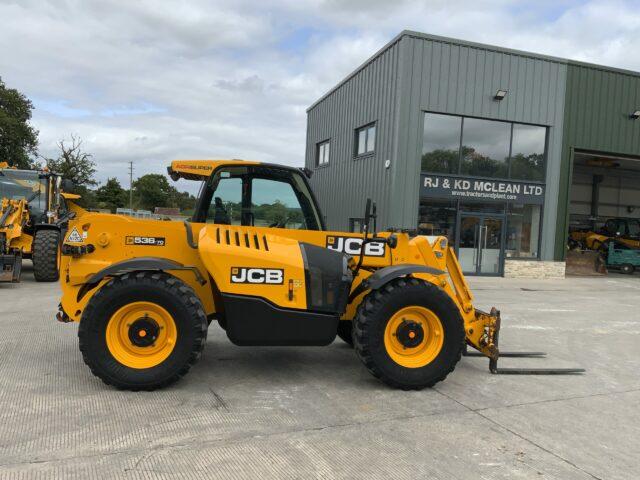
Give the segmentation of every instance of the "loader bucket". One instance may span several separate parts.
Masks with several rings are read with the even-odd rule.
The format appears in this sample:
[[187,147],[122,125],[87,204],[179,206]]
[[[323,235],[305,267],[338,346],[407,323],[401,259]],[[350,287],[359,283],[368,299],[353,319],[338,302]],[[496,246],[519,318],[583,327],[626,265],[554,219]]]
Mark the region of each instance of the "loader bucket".
[[599,261],[600,253],[596,251],[582,250],[572,250],[567,252],[566,261],[566,275],[571,276],[599,276],[604,275],[607,273],[603,263]]
[[0,282],[7,282],[16,283],[20,281],[21,270],[22,260],[20,255],[13,255],[10,254],[6,255],[0,255]]

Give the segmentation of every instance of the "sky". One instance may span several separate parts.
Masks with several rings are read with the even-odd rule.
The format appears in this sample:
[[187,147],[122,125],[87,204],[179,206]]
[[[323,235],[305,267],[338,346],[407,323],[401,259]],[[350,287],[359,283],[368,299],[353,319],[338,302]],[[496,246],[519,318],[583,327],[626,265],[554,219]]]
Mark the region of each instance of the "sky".
[[216,0],[170,1],[159,0],[0,0],[0,76],[7,85],[26,94],[35,105],[32,123],[40,131],[40,152],[44,157],[56,155],[56,142],[73,134],[82,138],[85,150],[94,156],[99,182],[113,176],[128,186],[128,162],[133,160],[135,175],[165,172],[170,160],[192,158],[241,158],[300,166],[304,164],[307,107],[404,29],[412,30],[640,71],[640,0],[613,1],[543,0],[534,1],[484,0],[278,0],[272,1]]

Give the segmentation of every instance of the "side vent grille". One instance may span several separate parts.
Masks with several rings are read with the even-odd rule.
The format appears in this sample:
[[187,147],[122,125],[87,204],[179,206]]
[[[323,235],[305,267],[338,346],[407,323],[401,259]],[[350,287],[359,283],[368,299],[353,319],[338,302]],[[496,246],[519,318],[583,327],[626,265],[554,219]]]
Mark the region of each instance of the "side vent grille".
[[222,244],[255,249],[269,251],[269,247],[266,235],[259,236],[257,233],[244,231],[242,234],[239,230],[216,227],[215,237],[218,244]]

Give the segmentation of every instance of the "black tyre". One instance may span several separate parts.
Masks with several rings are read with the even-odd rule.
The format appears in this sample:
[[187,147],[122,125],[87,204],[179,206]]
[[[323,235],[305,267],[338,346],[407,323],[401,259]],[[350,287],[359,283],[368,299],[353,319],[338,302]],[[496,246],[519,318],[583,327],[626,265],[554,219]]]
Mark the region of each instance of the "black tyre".
[[200,357],[205,344],[207,333],[207,319],[200,301],[193,290],[181,280],[165,273],[139,272],[115,278],[101,288],[89,302],[82,315],[78,332],[80,348],[85,362],[94,374],[105,383],[122,389],[135,390],[152,390],[169,385],[184,376]]
[[338,337],[346,343],[351,346],[353,346],[353,340],[352,336],[353,326],[353,322],[349,320],[342,320],[338,322],[337,333]]
[[57,230],[40,230],[36,231],[33,242],[32,253],[32,258],[35,280],[39,282],[53,282],[59,280],[60,252],[60,232]]
[[633,265],[629,264],[624,264],[620,266],[620,270],[622,273],[629,274],[633,274],[635,270],[635,268]]
[[389,283],[380,289],[369,293],[359,307],[354,323],[354,344],[356,352],[371,373],[392,387],[408,390],[430,387],[442,380],[454,369],[461,356],[465,340],[464,323],[456,305],[446,293],[435,285],[413,278],[400,278]]

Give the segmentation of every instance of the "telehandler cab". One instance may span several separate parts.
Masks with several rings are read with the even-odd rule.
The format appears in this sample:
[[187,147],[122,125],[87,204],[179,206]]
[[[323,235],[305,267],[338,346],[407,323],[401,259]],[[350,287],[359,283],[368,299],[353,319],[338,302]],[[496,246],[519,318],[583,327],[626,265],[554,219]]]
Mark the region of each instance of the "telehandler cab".
[[[493,308],[489,314],[473,308],[473,298],[453,251],[444,237],[433,242],[401,232],[375,233],[375,207],[367,200],[363,234],[327,231],[304,171],[289,167],[244,161],[174,161],[168,170],[171,177],[203,181],[193,219],[183,223],[137,219],[106,214],[85,213],[72,220],[64,243],[61,276],[62,298],[57,320],[79,322],[79,347],[91,371],[109,385],[132,390],[151,390],[170,384],[183,376],[202,354],[209,322],[216,320],[236,345],[302,346],[331,344],[337,335],[351,345],[370,372],[389,385],[403,389],[422,389],[442,380],[453,370],[468,345],[490,359],[491,373],[580,373],[581,369],[498,369],[500,314]],[[539,351],[513,355],[540,356]]]
[[80,196],[62,192],[63,185],[70,189],[71,184],[63,180],[60,176],[45,170],[20,170],[11,167],[5,162],[0,162],[0,282],[20,282],[22,258],[32,258],[35,281],[50,282],[58,280],[59,276],[61,238],[65,230],[71,211],[70,204]]

